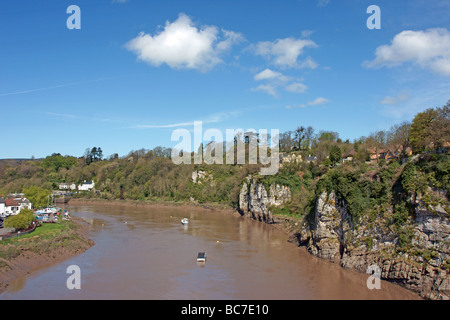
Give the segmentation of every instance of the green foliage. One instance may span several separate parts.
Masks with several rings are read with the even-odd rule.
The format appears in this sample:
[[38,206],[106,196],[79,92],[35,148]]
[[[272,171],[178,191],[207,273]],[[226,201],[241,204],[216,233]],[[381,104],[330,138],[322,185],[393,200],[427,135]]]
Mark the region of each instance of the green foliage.
[[436,150],[443,147],[444,143],[450,141],[450,100],[443,107],[434,109],[430,108],[417,114],[413,120],[409,136],[410,141],[413,148],[416,153],[422,152],[426,150]]
[[450,192],[450,165],[449,156],[445,154],[425,154],[424,156],[420,157],[415,166],[419,172],[423,174],[428,182],[434,187],[446,190],[448,195]]
[[35,218],[34,212],[32,210],[26,209],[22,209],[17,215],[11,216],[6,219],[4,225],[9,228],[14,228],[17,230],[21,230],[26,229]]
[[85,160],[85,164],[89,165],[90,164],[93,162],[101,161],[103,158],[103,152],[101,148],[102,147],[94,147],[91,149],[87,148],[84,155]]
[[333,145],[333,146],[330,151],[329,158],[330,161],[332,165],[335,165],[341,161],[342,156],[342,152],[340,148],[336,145]]
[[65,156],[65,157],[58,153],[55,153],[50,156],[48,156],[43,160],[41,164],[43,168],[50,169],[52,169],[57,172],[61,168],[69,169],[77,165],[77,160],[75,157],[71,156]]
[[369,179],[366,174],[365,166],[342,166],[331,170],[318,181],[316,193],[318,195],[325,191],[329,194],[334,191],[339,200],[345,201],[348,211],[352,217],[353,221],[357,222],[362,215],[367,213],[372,208],[378,205],[380,206],[388,201],[390,196],[396,166],[392,167],[387,167],[374,172]]
[[23,190],[24,193],[26,198],[29,199],[35,209],[40,209],[46,207],[48,204],[50,194],[51,196],[51,191],[35,186],[31,186]]

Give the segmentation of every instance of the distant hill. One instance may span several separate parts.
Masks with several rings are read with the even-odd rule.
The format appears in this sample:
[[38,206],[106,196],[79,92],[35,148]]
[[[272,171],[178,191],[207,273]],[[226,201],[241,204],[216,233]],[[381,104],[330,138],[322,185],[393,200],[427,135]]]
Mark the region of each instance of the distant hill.
[[20,165],[25,162],[32,161],[41,161],[44,159],[42,158],[38,158],[33,159],[29,158],[18,158],[14,159],[8,158],[10,159],[0,159],[0,167],[12,167]]

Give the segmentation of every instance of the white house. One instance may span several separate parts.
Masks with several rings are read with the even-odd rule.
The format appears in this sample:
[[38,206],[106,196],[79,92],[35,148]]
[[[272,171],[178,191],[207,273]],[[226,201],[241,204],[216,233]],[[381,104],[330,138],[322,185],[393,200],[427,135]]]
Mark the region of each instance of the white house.
[[3,197],[0,197],[0,216],[5,216],[6,210],[5,205],[6,207],[5,202],[5,201]]
[[95,185],[94,181],[88,182],[84,181],[81,185],[78,186],[78,190],[81,191],[89,191],[93,189]]
[[21,208],[20,204],[15,201],[15,200],[10,198],[5,200],[5,216],[14,215],[18,214],[20,212]]
[[[32,209],[32,205],[30,201],[28,199],[24,198],[7,198],[4,202],[4,211],[3,216],[16,215],[23,209],[25,208],[30,209]],[[2,207],[0,203],[0,211]],[[1,210],[0,213],[1,215]]]
[[70,183],[62,183],[59,185],[59,189],[62,190],[76,190],[77,188],[77,187],[74,183],[68,184]]

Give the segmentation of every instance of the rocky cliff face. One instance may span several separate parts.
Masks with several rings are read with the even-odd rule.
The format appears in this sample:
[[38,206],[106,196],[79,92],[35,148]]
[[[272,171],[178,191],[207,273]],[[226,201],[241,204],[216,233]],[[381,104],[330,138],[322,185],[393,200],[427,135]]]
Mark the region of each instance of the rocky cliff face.
[[354,226],[344,203],[339,202],[335,194],[324,192],[318,197],[313,219],[304,225],[297,235],[298,245],[305,246],[310,253],[319,257],[338,263],[343,267],[357,270],[364,273],[372,266],[378,267],[381,271],[381,278],[398,283],[409,289],[416,291],[422,296],[429,299],[450,299],[450,279],[449,275],[450,259],[449,245],[450,241],[450,224],[449,215],[439,205],[432,207],[424,204],[422,199],[416,199],[416,216],[411,226],[412,242],[413,248],[409,251],[399,250],[399,237],[386,222],[386,217],[382,215],[371,221],[364,219]]
[[278,185],[270,185],[269,190],[267,190],[264,184],[256,181],[256,180],[249,177],[244,182],[239,195],[239,211],[244,215],[252,218],[256,220],[263,221],[267,223],[273,223],[273,217],[270,210],[270,206],[280,206],[290,201],[291,199],[291,192],[289,187]]

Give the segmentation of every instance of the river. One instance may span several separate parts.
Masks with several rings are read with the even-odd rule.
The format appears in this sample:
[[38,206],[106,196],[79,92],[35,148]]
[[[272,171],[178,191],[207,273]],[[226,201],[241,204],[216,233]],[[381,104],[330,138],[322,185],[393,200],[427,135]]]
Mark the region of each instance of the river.
[[[81,217],[93,225],[90,237],[96,244],[84,253],[53,266],[34,271],[12,283],[2,295],[0,299],[140,299],[163,300],[233,300],[238,299],[275,300],[370,299],[420,299],[417,295],[397,285],[382,281],[380,289],[368,289],[367,284],[368,275],[342,269],[337,265],[310,255],[304,249],[288,242],[288,236],[273,226],[234,215],[191,207],[158,207],[138,208],[92,205],[74,205],[66,207],[72,215]],[[70,265],[78,265],[80,272],[81,288],[69,290],[65,282],[73,274],[67,272]],[[199,251],[207,252],[206,263],[197,263],[196,258]],[[190,222],[187,226],[179,223],[183,217],[189,218]]]

